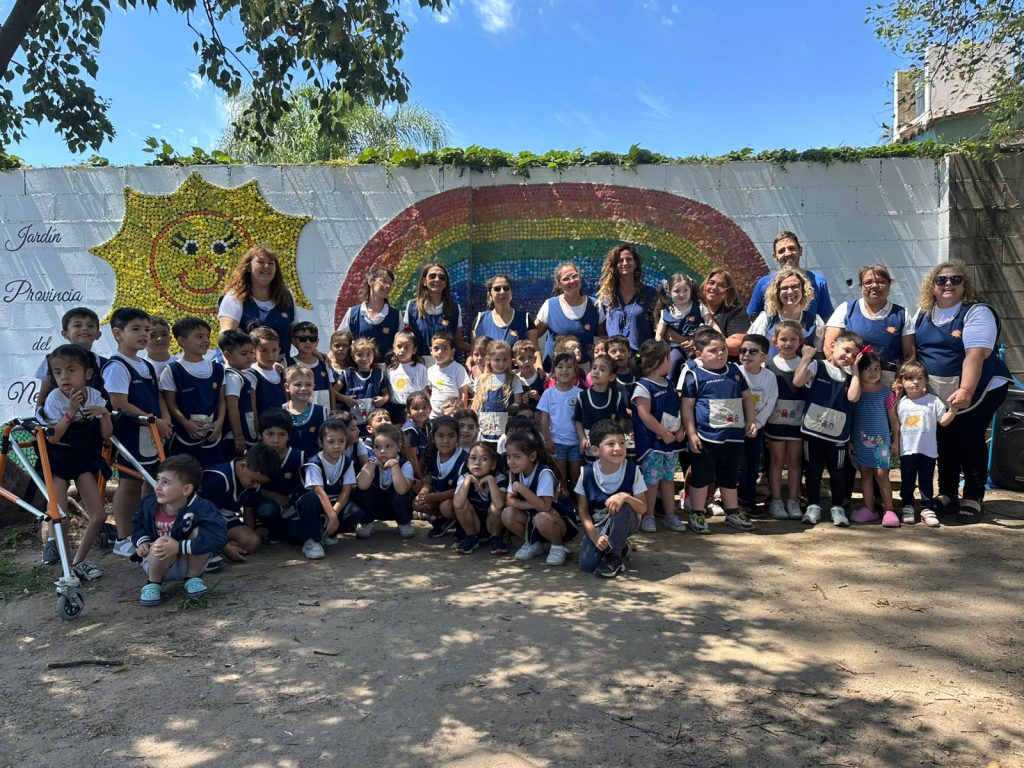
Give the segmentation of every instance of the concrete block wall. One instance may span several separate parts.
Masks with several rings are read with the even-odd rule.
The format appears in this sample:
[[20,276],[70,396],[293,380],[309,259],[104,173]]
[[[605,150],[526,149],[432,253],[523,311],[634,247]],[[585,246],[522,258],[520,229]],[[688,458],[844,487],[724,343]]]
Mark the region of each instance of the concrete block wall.
[[1024,378],[1024,157],[1015,155],[993,160],[976,160],[954,155],[950,159],[950,222],[949,245],[950,257],[966,264],[978,289],[980,299],[992,305],[1001,318],[1001,342],[1007,345],[1007,363],[1018,378]]
[[[73,305],[88,304],[102,317],[110,310],[115,291],[115,275],[108,264],[87,251],[111,238],[122,222],[125,186],[150,194],[172,194],[194,170],[214,184],[232,188],[255,178],[265,199],[281,213],[313,216],[299,238],[297,264],[303,290],[314,305],[316,320],[324,330],[332,326],[337,293],[357,253],[379,229],[409,206],[439,192],[463,187],[571,182],[618,185],[659,190],[690,198],[715,208],[742,228],[771,264],[771,241],[780,229],[797,231],[805,245],[805,265],[827,275],[836,303],[856,295],[857,267],[874,262],[886,263],[895,275],[894,300],[913,307],[922,272],[949,254],[950,199],[946,161],[895,159],[829,165],[797,163],[785,167],[743,162],[712,166],[644,166],[631,171],[615,167],[573,168],[561,173],[538,168],[526,179],[504,171],[483,173],[441,168],[393,169],[377,166],[335,167],[159,167],[30,169],[0,174],[0,389],[0,420],[28,413],[33,390],[33,374],[45,347],[59,344],[60,316]],[[96,349],[104,355],[114,350],[108,328]],[[1000,248],[1023,252],[1019,239],[999,240]],[[976,222],[991,216],[984,208],[972,211]]]

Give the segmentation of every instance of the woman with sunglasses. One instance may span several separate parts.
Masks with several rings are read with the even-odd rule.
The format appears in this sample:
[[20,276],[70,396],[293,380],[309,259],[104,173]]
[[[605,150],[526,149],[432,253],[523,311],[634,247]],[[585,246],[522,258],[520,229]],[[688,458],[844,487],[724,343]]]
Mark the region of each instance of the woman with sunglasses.
[[641,257],[635,246],[619,243],[611,248],[606,254],[599,285],[597,297],[606,314],[606,329],[609,336],[621,335],[626,337],[633,351],[637,353],[643,342],[654,337],[654,306],[657,300],[657,290],[645,284]]
[[375,266],[367,271],[364,284],[360,288],[361,303],[352,307],[344,313],[337,331],[348,331],[354,339],[362,337],[373,339],[377,343],[378,349],[389,350],[393,347],[395,333],[402,329],[403,325],[400,311],[388,303],[388,297],[394,281],[394,274],[388,269],[382,266]]
[[461,307],[455,302],[452,294],[450,276],[445,266],[437,262],[429,262],[422,267],[419,278],[416,299],[408,302],[403,318],[405,326],[409,328],[415,337],[417,352],[423,356],[429,351],[434,334],[443,332],[452,335],[455,350],[467,353],[471,350],[470,344],[464,339]]
[[505,341],[511,346],[523,339],[527,339],[533,343],[534,348],[538,348],[538,334],[534,326],[534,319],[530,313],[512,308],[512,284],[510,278],[503,274],[497,274],[485,282],[487,310],[477,314],[471,334],[471,343],[479,336],[485,336],[493,340]]
[[582,349],[581,364],[585,370],[589,370],[590,352],[595,336],[604,335],[605,317],[604,312],[597,301],[582,293],[582,277],[577,265],[571,262],[563,262],[555,268],[552,296],[542,304],[537,314],[535,324],[538,337],[547,333],[544,349],[544,366],[549,367],[553,351],[555,337],[561,335],[572,335],[578,339]]
[[913,358],[913,326],[904,307],[890,300],[891,276],[887,268],[879,263],[860,268],[858,278],[861,298],[839,304],[827,322],[824,345],[825,355],[830,356],[835,340],[844,329],[857,333],[881,359],[883,383],[890,387],[901,360]]
[[[965,518],[980,519],[988,471],[988,456],[985,434],[994,414],[1005,399],[1012,377],[1004,361],[995,354],[999,342],[1000,320],[992,307],[977,301],[975,291],[962,265],[955,262],[945,262],[934,267],[927,275],[921,289],[918,311],[913,322],[916,357],[928,369],[928,389],[957,413],[953,421],[937,430],[939,495],[935,499],[935,511],[941,514],[957,511]],[[956,503],[961,472],[964,478],[963,500]]]
[[276,253],[267,247],[261,245],[250,248],[241,259],[229,279],[218,307],[218,321],[219,331],[239,329],[247,333],[260,326],[269,326],[279,335],[282,355],[291,355],[291,328],[296,321],[296,308],[294,298],[287,286],[281,273]]

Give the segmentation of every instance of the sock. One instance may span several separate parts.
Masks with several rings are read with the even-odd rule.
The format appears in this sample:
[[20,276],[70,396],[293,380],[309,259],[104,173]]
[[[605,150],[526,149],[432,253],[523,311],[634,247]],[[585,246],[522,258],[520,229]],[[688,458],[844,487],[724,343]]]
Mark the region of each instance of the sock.
[[726,516],[736,514],[740,511],[738,507],[734,508],[729,508],[725,509]]

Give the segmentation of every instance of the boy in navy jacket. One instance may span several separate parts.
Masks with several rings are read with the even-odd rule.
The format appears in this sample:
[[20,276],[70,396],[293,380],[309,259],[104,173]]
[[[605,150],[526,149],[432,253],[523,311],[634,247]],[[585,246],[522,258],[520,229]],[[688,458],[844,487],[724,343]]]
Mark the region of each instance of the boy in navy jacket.
[[203,473],[201,464],[192,456],[181,454],[167,459],[160,466],[154,493],[143,498],[134,519],[131,539],[148,579],[140,594],[140,603],[145,606],[155,606],[161,603],[161,584],[167,580],[184,582],[185,593],[190,597],[201,597],[208,592],[202,576],[210,556],[224,547],[227,541],[226,522],[218,510],[208,501],[196,495]]
[[[228,533],[228,543],[222,553],[231,560],[241,561],[259,548],[261,541],[253,526],[255,522],[252,508],[255,504],[260,486],[268,482],[281,471],[281,459],[274,449],[262,444],[257,444],[248,449],[244,456],[209,468],[204,471],[199,494],[219,509],[226,522]],[[243,507],[249,517],[248,524],[243,517]]]

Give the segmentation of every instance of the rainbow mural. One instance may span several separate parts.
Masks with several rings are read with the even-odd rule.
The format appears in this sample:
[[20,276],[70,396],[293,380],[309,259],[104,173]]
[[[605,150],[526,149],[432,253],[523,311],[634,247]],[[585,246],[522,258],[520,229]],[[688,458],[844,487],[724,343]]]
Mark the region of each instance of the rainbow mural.
[[391,269],[397,277],[390,301],[401,309],[415,294],[417,273],[424,262],[435,261],[445,264],[452,278],[452,288],[463,309],[464,321],[468,327],[485,303],[484,282],[495,274],[507,274],[514,280],[514,306],[533,313],[551,293],[553,270],[559,262],[572,260],[581,268],[585,293],[595,294],[605,252],[619,241],[638,245],[649,284],[680,271],[700,279],[714,267],[727,268],[737,279],[742,295],[749,296],[755,281],[769,269],[746,233],[721,212],[694,200],[657,190],[609,185],[574,183],[549,184],[459,188],[434,195],[408,207],[378,231],[357,255],[339,291],[335,312],[336,325],[347,309],[359,302],[358,293],[367,270],[378,263]]

